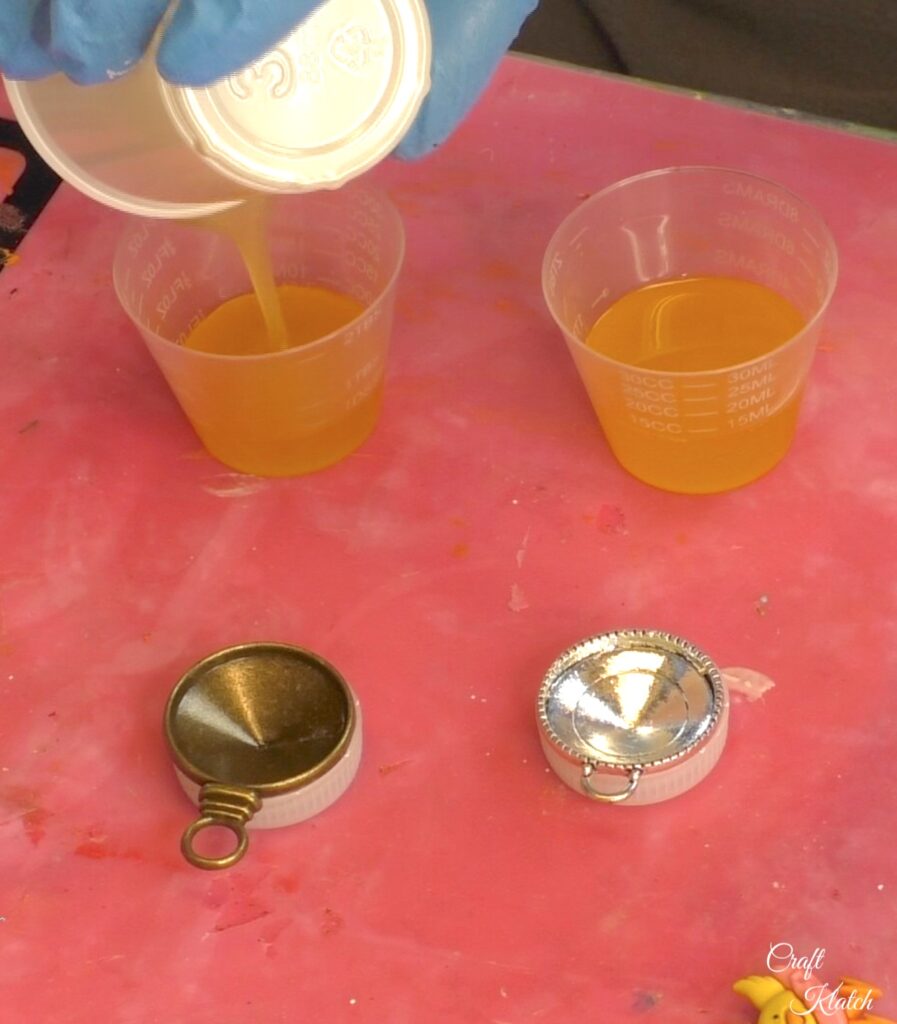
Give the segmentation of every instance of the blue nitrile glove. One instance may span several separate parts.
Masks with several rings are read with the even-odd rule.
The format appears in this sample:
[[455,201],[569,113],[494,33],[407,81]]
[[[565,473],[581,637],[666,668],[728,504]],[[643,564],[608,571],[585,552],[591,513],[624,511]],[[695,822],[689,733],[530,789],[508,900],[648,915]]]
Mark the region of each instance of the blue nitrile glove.
[[[79,83],[95,83],[124,74],[142,56],[171,0],[0,0],[0,68],[8,77],[31,79],[62,71]],[[496,65],[538,0],[427,0],[434,41],[433,88],[409,134],[399,148],[399,154],[412,159],[439,145],[453,130],[482,92]],[[164,77],[178,85],[204,85],[240,69],[274,46],[320,4],[321,0],[182,0],[161,43],[157,62]]]

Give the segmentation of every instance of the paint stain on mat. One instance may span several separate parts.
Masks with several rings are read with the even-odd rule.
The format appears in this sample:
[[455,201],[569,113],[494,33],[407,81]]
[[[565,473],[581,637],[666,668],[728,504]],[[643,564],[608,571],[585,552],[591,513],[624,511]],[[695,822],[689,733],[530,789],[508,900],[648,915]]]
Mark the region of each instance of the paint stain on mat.
[[755,670],[737,667],[723,669],[721,673],[723,681],[730,692],[743,696],[752,703],[760,698],[775,687],[774,681],[767,676]]
[[109,859],[143,861],[144,857],[140,850],[120,847],[110,842],[107,836],[100,834],[91,834],[74,849],[74,854],[89,860],[102,861]]
[[251,476],[238,473],[223,473],[209,479],[202,484],[204,490],[211,495],[222,498],[238,498],[250,496],[267,488],[268,484],[266,480]]
[[321,933],[324,935],[334,935],[342,929],[344,922],[342,915],[330,908],[324,908],[323,916],[321,926]]
[[604,504],[598,510],[594,519],[599,530],[603,533],[610,535],[626,535],[628,531],[624,511],[618,505]]
[[22,817],[22,822],[25,833],[33,845],[38,845],[44,837],[46,833],[45,824],[50,816],[49,812],[39,807],[35,807],[24,813]]
[[653,1011],[661,1002],[663,998],[662,993],[638,990],[634,994],[632,1008],[635,1013],[647,1013]]

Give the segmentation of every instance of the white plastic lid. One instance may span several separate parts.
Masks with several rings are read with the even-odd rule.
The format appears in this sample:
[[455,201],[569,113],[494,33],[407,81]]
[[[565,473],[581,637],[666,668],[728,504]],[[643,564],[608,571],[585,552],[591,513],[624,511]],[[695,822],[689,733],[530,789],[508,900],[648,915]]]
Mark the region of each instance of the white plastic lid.
[[424,0],[328,0],[273,50],[244,71],[206,88],[182,88],[163,84],[163,93],[175,124],[193,148],[223,175],[253,189],[292,192],[340,185],[368,169],[393,150],[409,128],[430,88],[431,38]]

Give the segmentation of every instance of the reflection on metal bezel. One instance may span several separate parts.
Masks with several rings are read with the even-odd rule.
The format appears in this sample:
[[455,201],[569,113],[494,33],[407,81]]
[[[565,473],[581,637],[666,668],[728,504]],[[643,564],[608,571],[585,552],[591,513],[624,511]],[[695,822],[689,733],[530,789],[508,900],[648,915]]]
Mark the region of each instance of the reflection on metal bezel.
[[[635,767],[646,769],[662,768],[682,760],[703,746],[715,731],[725,706],[726,696],[719,669],[708,655],[688,641],[667,632],[643,629],[625,629],[603,633],[575,644],[558,656],[546,672],[537,699],[537,715],[541,729],[554,747],[572,761],[623,774]],[[684,657],[707,683],[710,694],[710,712],[698,735],[673,753],[652,760],[627,762],[609,761],[589,756],[585,750],[573,748],[559,736],[547,711],[549,700],[558,684],[570,669],[597,655],[603,655],[629,648],[652,650]]]
[[[183,674],[169,695],[164,712],[163,725],[166,740],[175,764],[186,777],[197,784],[214,783],[235,786],[256,792],[261,798],[296,792],[326,775],[341,762],[356,733],[358,717],[354,695],[341,673],[332,665],[314,652],[302,647],[274,642],[250,642],[218,650],[198,661]],[[233,774],[213,775],[200,764],[209,746],[220,746],[221,738],[217,734],[205,733],[201,736],[201,746],[196,746],[197,729],[189,721],[185,727],[181,710],[182,701],[193,691],[202,689],[209,673],[222,666],[238,663],[247,663],[251,674],[268,658],[278,659],[286,666],[291,662],[303,669],[310,669],[328,680],[339,695],[345,715],[342,731],[332,746],[318,762],[297,774],[286,771],[277,779],[260,782],[237,777]],[[259,700],[270,699],[259,691]]]

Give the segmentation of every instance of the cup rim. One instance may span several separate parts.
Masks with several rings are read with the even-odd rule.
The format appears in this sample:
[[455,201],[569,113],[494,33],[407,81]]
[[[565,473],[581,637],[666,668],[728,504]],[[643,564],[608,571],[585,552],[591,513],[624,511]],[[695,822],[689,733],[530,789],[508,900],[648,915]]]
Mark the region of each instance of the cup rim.
[[[727,166],[697,164],[668,166],[634,174],[614,182],[590,196],[564,217],[551,236],[543,256],[541,280],[544,301],[552,318],[568,342],[575,345],[591,358],[601,361],[617,369],[634,371],[651,377],[679,379],[716,376],[750,367],[797,346],[809,332],[815,329],[827,311],[837,286],[840,268],[838,248],[833,234],[822,214],[810,202],[775,180],[747,171]],[[714,369],[695,371],[659,370],[636,366],[612,358],[591,348],[573,334],[561,320],[548,296],[548,278],[555,246],[560,235],[585,209],[606,199],[616,191],[652,178],[687,174],[727,174],[750,180],[775,189],[814,217],[821,231],[832,262],[825,293],[813,315],[800,330],[770,352],[752,359]]]
[[[146,327],[137,320],[124,296],[119,266],[120,260],[136,226],[142,224],[158,225],[156,218],[132,216],[117,242],[113,258],[113,285],[120,307],[141,334],[149,331],[157,341],[170,348],[190,352],[191,356],[212,361],[231,361],[245,365],[251,362],[265,361],[314,352],[325,346],[337,336],[351,329],[372,312],[384,304],[395,288],[403,267],[407,248],[407,237],[403,219],[396,205],[384,190],[366,185],[357,185],[350,183],[339,190],[340,194],[352,194],[365,193],[374,197],[384,206],[398,229],[398,250],[393,271],[373,301],[351,320],[337,329],[301,346],[264,353],[240,355],[216,353],[190,349]],[[278,195],[268,194],[267,198],[275,208],[278,204],[310,198],[308,192]],[[201,231],[202,225],[195,220],[182,221],[164,221],[172,230]]]
[[33,96],[35,80],[13,79],[0,75],[16,118],[37,153],[64,181],[89,198],[111,209],[139,218],[174,221],[219,213],[235,206],[244,201],[239,197],[206,201],[190,201],[180,202],[157,199],[147,199],[106,182],[73,157],[46,128]]

